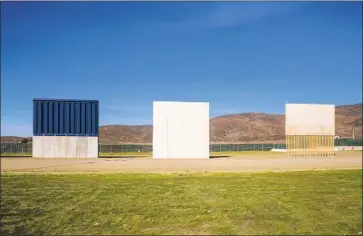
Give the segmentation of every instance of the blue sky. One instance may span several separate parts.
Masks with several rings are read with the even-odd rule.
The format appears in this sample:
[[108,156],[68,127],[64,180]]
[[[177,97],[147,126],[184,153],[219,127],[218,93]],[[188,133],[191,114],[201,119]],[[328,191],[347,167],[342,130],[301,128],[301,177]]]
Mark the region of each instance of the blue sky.
[[249,112],[284,113],[284,102],[309,103],[350,104],[362,101],[362,2],[117,2],[6,2],[2,2],[1,33],[1,135],[32,135],[32,98],[100,99],[100,124],[152,124],[152,100],[210,101],[210,113],[212,117],[224,114]]

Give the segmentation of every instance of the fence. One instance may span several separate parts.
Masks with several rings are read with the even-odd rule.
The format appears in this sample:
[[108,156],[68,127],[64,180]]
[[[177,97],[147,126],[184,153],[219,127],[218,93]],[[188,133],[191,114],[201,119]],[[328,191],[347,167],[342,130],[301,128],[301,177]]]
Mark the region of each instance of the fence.
[[[228,152],[251,151],[268,151],[272,149],[283,149],[287,148],[285,144],[210,144],[210,152]],[[128,144],[106,145],[100,144],[99,147],[100,153],[113,153],[136,152],[152,152],[152,144]],[[25,144],[19,143],[1,143],[1,154],[24,155],[31,155],[32,151],[32,144],[30,143]],[[335,139],[335,146],[363,146],[363,140],[339,139]]]

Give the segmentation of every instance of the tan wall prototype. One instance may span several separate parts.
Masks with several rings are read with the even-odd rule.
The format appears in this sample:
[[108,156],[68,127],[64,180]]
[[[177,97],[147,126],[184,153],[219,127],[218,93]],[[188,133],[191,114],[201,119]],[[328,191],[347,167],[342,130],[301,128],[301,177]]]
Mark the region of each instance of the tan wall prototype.
[[285,104],[285,134],[288,135],[335,135],[335,105],[308,104]]
[[285,123],[286,145],[286,152],[287,156],[330,156],[334,155],[335,120],[335,105],[307,104],[286,104],[285,109]]

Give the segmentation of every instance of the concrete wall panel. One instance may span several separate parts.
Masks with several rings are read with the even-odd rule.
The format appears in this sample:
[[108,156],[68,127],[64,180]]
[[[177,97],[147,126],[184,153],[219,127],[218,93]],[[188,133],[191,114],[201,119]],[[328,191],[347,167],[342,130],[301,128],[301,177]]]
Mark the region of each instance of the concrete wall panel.
[[184,136],[183,130],[183,126],[186,126],[186,124],[183,124],[183,115],[182,111],[183,107],[181,103],[176,106],[172,106],[168,103],[167,126],[167,140],[168,144],[167,147],[168,157],[171,158],[183,158],[183,156],[186,156],[186,152],[187,147],[188,143],[183,142]]
[[33,136],[32,147],[32,157],[39,158],[43,158],[43,136]]
[[[185,103],[183,109],[183,124],[184,124],[182,128],[185,136],[184,139],[189,139],[189,144],[193,152],[188,153],[189,158],[195,158],[202,157],[209,158],[209,145],[210,139],[209,141],[210,136],[209,129],[209,103],[202,103],[194,106],[189,106],[189,104]],[[195,113],[197,115],[191,115]],[[200,132],[196,132],[197,129]]]
[[87,137],[76,137],[77,141],[76,148],[77,152],[76,157],[79,158],[86,158],[88,155],[88,141]]
[[99,153],[98,152],[98,137],[87,137],[88,141],[87,140],[88,144],[87,157],[90,158],[97,158]]
[[285,134],[288,135],[335,135],[335,105],[307,104],[285,104]]
[[168,102],[163,105],[159,104],[161,103],[154,102],[153,105],[153,142],[152,140],[153,146],[153,158],[167,158],[168,152],[168,128],[167,130],[168,124]]
[[54,158],[55,156],[55,137],[53,136],[43,136],[43,157],[46,158]]
[[153,102],[153,158],[209,158],[209,103],[195,102]]
[[55,158],[63,158],[67,157],[66,151],[67,149],[66,144],[67,146],[67,138],[69,137],[63,136],[54,136],[55,142]]
[[98,158],[98,137],[94,137],[56,136],[33,136],[33,157],[44,158]]
[[66,136],[66,146],[65,144],[66,150],[66,156],[64,157],[71,158],[76,158],[77,156],[77,137],[70,136]]

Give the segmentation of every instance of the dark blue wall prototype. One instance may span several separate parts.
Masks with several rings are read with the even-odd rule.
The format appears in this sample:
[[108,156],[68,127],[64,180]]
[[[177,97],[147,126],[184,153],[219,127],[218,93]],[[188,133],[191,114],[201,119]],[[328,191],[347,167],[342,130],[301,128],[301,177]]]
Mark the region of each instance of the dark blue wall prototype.
[[71,100],[33,99],[33,135],[36,136],[98,136],[99,116],[99,102],[95,100]]

